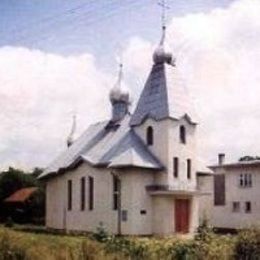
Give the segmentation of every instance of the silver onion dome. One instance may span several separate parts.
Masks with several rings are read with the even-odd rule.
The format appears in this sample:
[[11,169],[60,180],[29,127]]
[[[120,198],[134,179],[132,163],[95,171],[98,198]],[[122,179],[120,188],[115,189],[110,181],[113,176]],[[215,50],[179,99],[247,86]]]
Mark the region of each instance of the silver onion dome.
[[172,65],[175,65],[175,60],[171,52],[165,49],[165,40],[166,28],[164,25],[162,29],[162,37],[159,45],[155,50],[153,54],[153,60],[155,64],[163,63],[165,62]]
[[120,101],[125,103],[129,103],[130,99],[130,95],[128,90],[127,89],[122,87],[122,69],[123,65],[121,63],[120,66],[118,78],[116,83],[112,89],[111,88],[110,95],[109,95],[111,103],[117,102],[121,102]]

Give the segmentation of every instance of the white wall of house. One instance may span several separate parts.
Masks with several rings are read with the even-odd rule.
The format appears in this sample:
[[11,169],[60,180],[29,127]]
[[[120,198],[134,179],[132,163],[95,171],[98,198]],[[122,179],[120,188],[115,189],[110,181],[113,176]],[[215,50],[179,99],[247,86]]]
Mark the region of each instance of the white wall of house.
[[[248,167],[230,168],[216,168],[216,174],[225,174],[226,196],[226,202],[224,206],[214,206],[212,214],[212,223],[215,227],[226,228],[237,228],[235,229],[245,228],[251,226],[260,226],[260,188],[260,166],[254,167],[246,166]],[[244,173],[252,174],[252,187],[240,187],[239,182],[240,174],[246,174]],[[240,202],[240,208],[238,212],[233,212],[233,202]],[[251,202],[251,212],[245,213],[245,205],[246,201]]]

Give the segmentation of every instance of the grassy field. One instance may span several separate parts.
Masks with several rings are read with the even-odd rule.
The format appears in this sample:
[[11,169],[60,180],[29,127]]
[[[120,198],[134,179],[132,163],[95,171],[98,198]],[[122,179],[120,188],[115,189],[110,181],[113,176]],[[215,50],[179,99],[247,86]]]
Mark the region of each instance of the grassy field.
[[68,260],[125,259],[163,259],[204,260],[219,259],[223,260],[228,259],[260,259],[260,232],[255,230],[245,231],[236,236],[226,235],[217,235],[211,232],[203,231],[193,239],[182,239],[177,237],[173,237],[161,239],[157,238],[129,238],[108,236],[106,233],[99,232],[93,236],[80,236],[58,235],[46,234],[24,231],[15,230],[10,228],[0,227],[0,260],[21,260],[25,259],[40,260],[64,259]]

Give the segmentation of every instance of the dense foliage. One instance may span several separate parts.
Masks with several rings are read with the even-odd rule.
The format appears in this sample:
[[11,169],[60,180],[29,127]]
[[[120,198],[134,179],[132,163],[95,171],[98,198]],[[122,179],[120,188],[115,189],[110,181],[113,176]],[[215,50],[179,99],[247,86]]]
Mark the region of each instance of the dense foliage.
[[[43,222],[45,205],[44,207],[45,199],[45,188],[43,183],[39,182],[37,178],[42,171],[38,168],[35,168],[33,172],[25,172],[21,170],[10,167],[8,170],[0,173],[0,220],[4,221],[8,220],[8,224],[12,221],[21,222],[29,222],[35,220],[39,223],[39,219],[41,219],[40,222]],[[8,205],[3,201],[16,191],[23,188],[27,188],[28,187],[36,187],[39,189],[33,195],[30,199],[30,202],[25,205]]]
[[100,228],[97,232],[101,232],[102,236],[97,236],[97,240],[102,237],[101,242],[96,241],[94,237],[42,234],[38,234],[27,232],[14,231],[6,228],[0,228],[0,260],[5,259],[19,260],[28,259],[39,260],[43,259],[76,260],[97,260],[101,259],[108,260],[127,259],[132,260],[155,260],[159,259],[170,260],[231,260],[242,259],[255,260],[260,259],[260,231],[256,229],[254,230],[246,230],[241,232],[237,235],[219,235],[215,234],[210,230],[201,230],[194,238],[181,237],[157,238],[119,237],[106,235]]
[[249,161],[251,161],[260,160],[260,156],[250,156],[246,155],[248,156],[244,156],[239,159],[240,162]]

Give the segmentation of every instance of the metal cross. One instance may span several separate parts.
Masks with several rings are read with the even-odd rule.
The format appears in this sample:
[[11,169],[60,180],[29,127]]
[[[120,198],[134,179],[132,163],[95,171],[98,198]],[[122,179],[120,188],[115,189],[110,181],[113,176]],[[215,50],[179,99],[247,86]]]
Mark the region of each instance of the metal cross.
[[163,29],[166,25],[166,10],[170,9],[170,7],[166,5],[165,0],[162,0],[158,2],[158,5],[161,6],[162,10],[162,15],[161,17],[162,25]]

